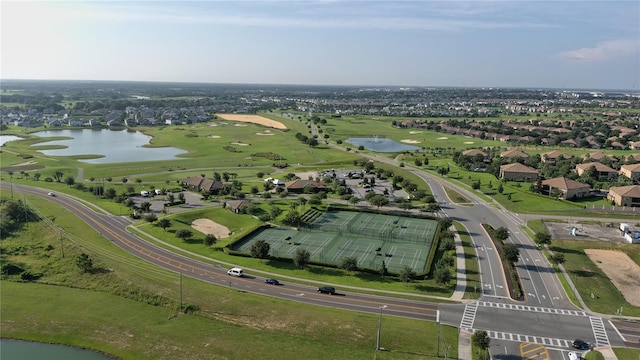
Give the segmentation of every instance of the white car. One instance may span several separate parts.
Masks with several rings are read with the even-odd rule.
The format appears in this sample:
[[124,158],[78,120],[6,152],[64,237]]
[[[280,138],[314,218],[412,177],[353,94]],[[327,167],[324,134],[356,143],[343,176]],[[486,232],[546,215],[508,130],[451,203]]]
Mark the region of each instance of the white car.
[[568,355],[569,360],[579,360],[583,359],[580,354],[577,353],[572,351],[573,352],[569,352]]
[[243,269],[239,268],[233,268],[227,271],[228,276],[229,275],[239,277],[243,277],[244,273],[243,274]]
[[51,196],[53,197],[56,196],[55,193],[51,192],[47,192],[49,193],[46,195]]

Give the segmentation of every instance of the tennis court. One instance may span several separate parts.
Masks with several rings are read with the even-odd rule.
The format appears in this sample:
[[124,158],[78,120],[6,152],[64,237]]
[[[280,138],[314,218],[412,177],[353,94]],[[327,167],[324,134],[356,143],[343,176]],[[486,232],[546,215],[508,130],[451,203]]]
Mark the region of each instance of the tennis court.
[[331,211],[324,213],[308,226],[299,230],[288,228],[268,228],[245,238],[234,246],[234,250],[250,253],[251,243],[257,240],[263,240],[270,244],[270,255],[277,257],[293,258],[298,249],[306,249],[311,255],[311,260],[338,265],[344,258],[353,257],[357,259],[358,267],[379,270],[384,260],[386,268],[391,272],[397,273],[407,265],[417,273],[424,273],[427,261],[438,225],[437,221],[433,220],[378,214],[346,211]]

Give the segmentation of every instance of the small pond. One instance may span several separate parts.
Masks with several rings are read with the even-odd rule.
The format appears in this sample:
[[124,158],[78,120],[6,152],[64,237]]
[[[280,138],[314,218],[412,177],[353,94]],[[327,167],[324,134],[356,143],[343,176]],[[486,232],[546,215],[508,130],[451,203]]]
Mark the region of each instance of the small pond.
[[346,142],[356,146],[362,146],[367,149],[372,151],[381,152],[398,152],[420,150],[421,148],[417,146],[409,145],[400,143],[390,139],[384,138],[372,137],[374,138],[348,138]]
[[109,360],[115,358],[96,352],[63,345],[14,340],[0,339],[0,359],[5,360],[46,359],[84,360]]
[[17,136],[11,135],[0,135],[0,146],[2,146],[6,143],[10,141],[21,140],[22,138]]
[[41,146],[58,145],[67,146],[63,149],[37,150],[48,156],[103,155],[103,157],[91,159],[83,159],[78,161],[93,164],[99,164],[129,162],[169,160],[177,159],[177,155],[187,153],[183,150],[171,147],[154,148],[142,147],[149,143],[152,137],[137,131],[98,129],[65,129],[61,130],[51,130],[39,132],[32,134],[41,137],[68,137],[72,139],[49,141],[32,146],[36,149]]

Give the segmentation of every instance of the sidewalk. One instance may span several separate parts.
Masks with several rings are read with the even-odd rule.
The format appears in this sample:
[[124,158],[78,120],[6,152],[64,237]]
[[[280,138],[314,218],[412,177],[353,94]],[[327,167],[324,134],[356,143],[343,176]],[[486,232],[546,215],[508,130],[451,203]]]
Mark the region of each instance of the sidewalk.
[[[471,340],[472,332],[466,329],[461,328],[459,331],[458,348],[458,359],[463,360],[468,360],[472,359],[472,347]],[[609,360],[608,357],[604,359]]]
[[[595,348],[592,350],[600,352],[603,356],[605,360],[618,360],[617,356],[616,356],[611,347],[604,347],[600,348]],[[587,354],[588,352],[583,354],[583,356]]]

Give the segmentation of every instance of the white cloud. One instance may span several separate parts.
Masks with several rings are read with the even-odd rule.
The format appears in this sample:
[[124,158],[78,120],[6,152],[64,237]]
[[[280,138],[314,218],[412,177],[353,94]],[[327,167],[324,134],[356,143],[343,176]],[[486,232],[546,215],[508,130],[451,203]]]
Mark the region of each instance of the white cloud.
[[640,43],[638,40],[626,39],[622,39],[618,40],[612,40],[599,43],[594,47],[590,48],[583,48],[562,52],[558,54],[560,58],[573,62],[593,63],[610,61],[616,59],[636,54],[640,52]]

